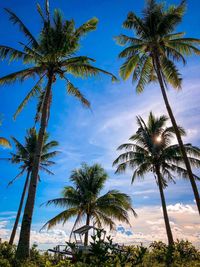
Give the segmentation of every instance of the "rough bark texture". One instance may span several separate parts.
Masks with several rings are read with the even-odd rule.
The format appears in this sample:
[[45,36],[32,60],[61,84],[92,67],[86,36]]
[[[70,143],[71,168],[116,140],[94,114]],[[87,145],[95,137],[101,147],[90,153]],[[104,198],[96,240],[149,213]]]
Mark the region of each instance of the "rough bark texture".
[[180,132],[179,132],[177,124],[171,108],[168,100],[162,76],[160,70],[160,65],[158,57],[155,60],[155,70],[157,74],[157,75],[161,90],[167,110],[173,126],[177,139],[183,158],[187,171],[192,187],[196,202],[196,204],[200,215],[200,200],[199,193],[197,187],[192,171],[190,163],[185,150],[183,142],[181,136]]
[[10,245],[14,245],[13,244],[15,237],[19,221],[23,205],[25,196],[27,191],[28,184],[29,180],[30,172],[28,169],[27,175],[24,186],[21,198],[20,203],[17,214],[13,228],[10,238],[9,243]]
[[44,135],[46,130],[49,110],[49,106],[51,94],[51,90],[53,81],[53,73],[50,71],[48,74],[48,82],[47,84],[45,97],[42,109],[42,113],[40,127],[38,137],[38,141],[36,151],[30,182],[29,190],[27,199],[24,212],[20,234],[19,241],[16,254],[16,258],[19,259],[25,259],[29,257],[30,247],[30,234],[31,228],[32,218],[34,207],[36,193],[38,178],[39,167],[44,138]]
[[165,198],[163,190],[162,179],[159,168],[157,165],[156,169],[156,173],[158,181],[158,183],[160,194],[162,206],[164,218],[166,230],[167,235],[168,239],[168,243],[170,247],[171,246],[174,244],[173,237],[169,221],[166,205]]
[[[89,226],[90,224],[90,216],[88,213],[86,216],[86,225]],[[89,235],[88,231],[85,235],[84,245],[87,246],[88,244],[88,233]]]

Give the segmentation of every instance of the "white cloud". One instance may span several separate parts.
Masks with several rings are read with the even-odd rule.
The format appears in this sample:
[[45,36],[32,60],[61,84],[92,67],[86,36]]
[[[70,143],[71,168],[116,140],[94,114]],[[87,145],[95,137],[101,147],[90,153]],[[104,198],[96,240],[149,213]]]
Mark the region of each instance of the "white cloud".
[[193,214],[198,212],[196,211],[195,211],[191,205],[184,205],[180,203],[176,203],[175,205],[168,205],[167,208],[168,212],[171,213],[175,212],[176,213],[186,213]]
[[[154,240],[161,240],[167,242],[165,226],[162,211],[159,206],[151,206],[147,207],[143,207],[136,210],[138,214],[138,218],[136,219],[132,217],[131,222],[132,227],[131,230],[133,235],[128,236],[121,232],[117,233],[114,237],[117,242],[131,244],[137,244],[139,243],[148,244]],[[170,206],[176,207],[180,208],[175,210],[177,211],[169,212],[169,217],[174,239],[184,239],[193,242],[196,246],[200,247],[200,241],[199,237],[200,233],[199,216],[197,212],[192,213],[197,208],[193,205],[185,205],[179,203]],[[192,214],[192,216],[188,216],[188,214]]]

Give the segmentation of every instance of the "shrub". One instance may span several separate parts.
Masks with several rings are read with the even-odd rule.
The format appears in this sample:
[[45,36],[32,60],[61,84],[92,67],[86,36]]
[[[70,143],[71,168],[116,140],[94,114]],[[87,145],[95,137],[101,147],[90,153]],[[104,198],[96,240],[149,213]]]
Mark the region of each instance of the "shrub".
[[11,267],[10,262],[6,259],[1,259],[0,257],[0,266],[3,267]]
[[6,260],[12,261],[14,259],[16,251],[16,247],[11,245],[10,246],[8,242],[2,242],[4,243],[0,243],[0,259],[8,259]]
[[60,258],[60,257],[51,255],[48,253],[40,254],[35,244],[31,249],[29,260],[23,262],[14,260],[16,250],[16,246],[11,246],[6,242],[0,244],[0,267],[92,267],[96,266],[101,267],[131,267],[135,266],[142,267],[200,267],[200,253],[190,242],[181,240],[182,241],[177,240],[173,247],[168,247],[164,242],[155,242],[151,243],[149,248],[146,248],[141,245],[139,246],[125,246],[121,247],[113,243],[111,236],[102,241],[101,232],[99,232],[94,237],[93,235],[90,249],[87,253],[83,253],[77,250],[75,244],[71,244],[71,248],[74,250],[75,256],[75,262],[73,263],[69,260]]

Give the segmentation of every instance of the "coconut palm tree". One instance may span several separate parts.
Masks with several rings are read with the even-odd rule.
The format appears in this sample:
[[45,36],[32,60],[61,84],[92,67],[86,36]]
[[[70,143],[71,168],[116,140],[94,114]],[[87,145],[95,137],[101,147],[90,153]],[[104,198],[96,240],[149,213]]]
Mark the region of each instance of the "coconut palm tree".
[[[25,197],[28,187],[30,176],[33,166],[35,152],[37,144],[38,136],[35,128],[32,128],[27,131],[27,135],[25,138],[25,144],[20,143],[16,138],[12,137],[13,142],[15,143],[16,151],[15,153],[11,153],[11,158],[6,159],[15,164],[20,164],[20,172],[13,180],[9,182],[9,185],[13,184],[14,181],[26,173],[26,178],[23,189],[17,214],[15,221],[10,238],[9,244],[13,244],[17,229],[22,210]],[[58,141],[52,141],[48,142],[48,138],[49,138],[48,134],[45,134],[44,143],[42,150],[40,165],[40,171],[44,171],[48,174],[53,175],[53,173],[47,168],[52,165],[56,163],[50,159],[54,157],[58,154],[58,151],[49,151],[58,145]]]
[[[109,190],[105,195],[100,195],[101,192],[105,185],[106,180],[108,179],[108,175],[100,165],[96,164],[89,166],[87,164],[83,164],[81,168],[73,171],[70,177],[70,180],[74,185],[65,187],[60,198],[49,200],[46,205],[53,205],[64,208],[64,210],[52,219],[47,222],[44,227],[47,226],[49,229],[62,221],[63,224],[72,217],[76,217],[76,218],[72,232],[79,223],[84,217],[86,221],[86,225],[90,225],[91,222],[95,223],[99,228],[103,225],[109,226],[112,230],[115,226],[114,219],[124,222],[129,224],[129,218],[128,211],[131,211],[135,216],[136,214],[132,207],[131,202],[131,198],[127,195],[116,190]],[[88,243],[88,233],[86,233],[84,242],[86,246]]]
[[[30,232],[36,192],[40,159],[45,132],[50,114],[50,109],[52,98],[52,92],[53,86],[58,79],[62,79],[66,84],[67,93],[77,98],[84,106],[89,107],[90,103],[83,95],[79,89],[74,85],[70,79],[71,75],[80,78],[85,78],[103,73],[111,76],[114,81],[116,78],[112,74],[96,67],[91,64],[95,61],[87,56],[82,56],[76,55],[80,46],[80,39],[89,32],[96,29],[98,20],[94,17],[76,29],[74,20],[64,20],[60,11],[55,10],[52,18],[49,9],[49,1],[46,0],[45,12],[38,4],[37,9],[42,21],[41,31],[38,39],[33,36],[31,32],[17,15],[9,9],[5,9],[9,16],[12,23],[18,25],[20,29],[27,39],[26,43],[20,42],[22,50],[11,47],[0,45],[0,58],[5,59],[7,58],[11,61],[20,59],[26,65],[25,69],[12,73],[0,78],[0,85],[11,84],[18,81],[23,82],[25,79],[38,77],[37,82],[20,105],[15,115],[16,116],[26,104],[30,98],[36,95],[42,95],[42,102],[40,106],[40,127],[38,139],[38,144],[35,159],[31,176],[28,196],[24,214],[17,251],[17,258],[25,258],[29,256],[30,238]],[[41,90],[42,83],[45,83],[45,87]]]
[[186,60],[183,56],[195,54],[200,55],[200,51],[196,45],[200,43],[200,39],[190,38],[185,38],[183,32],[174,32],[177,26],[182,20],[186,7],[185,1],[182,1],[180,5],[176,6],[171,6],[166,10],[164,3],[157,4],[155,0],[148,0],[142,18],[138,17],[135,13],[131,12],[128,15],[123,25],[126,29],[130,29],[134,31],[136,37],[130,37],[125,35],[121,35],[116,38],[119,44],[128,46],[119,54],[119,58],[126,58],[125,62],[120,69],[120,75],[125,80],[129,78],[132,74],[132,80],[133,82],[137,81],[136,91],[139,93],[143,92],[146,85],[153,81],[157,81],[159,83],[162,95],[170,118],[175,131],[176,135],[190,180],[199,212],[200,214],[200,201],[199,194],[195,180],[192,174],[192,170],[184,147],[180,132],[179,132],[176,120],[169,102],[166,91],[167,84],[169,84],[176,89],[181,89],[182,78],[174,62],[177,61],[181,61],[185,64]]
[[[136,178],[143,178],[146,173],[153,173],[157,184],[159,188],[162,206],[168,241],[169,245],[173,245],[173,238],[168,216],[167,211],[164,190],[167,186],[168,182],[172,181],[175,182],[175,174],[184,178],[188,179],[188,173],[184,166],[184,161],[178,144],[172,145],[173,137],[174,139],[175,132],[173,127],[166,127],[166,123],[168,119],[166,116],[161,116],[157,118],[151,113],[149,114],[147,125],[141,117],[137,117],[137,123],[139,127],[136,133],[128,139],[134,143],[126,143],[119,146],[118,150],[126,150],[114,161],[113,165],[117,165],[116,173],[123,173],[129,167],[134,170],[132,178],[132,184]],[[196,167],[200,167],[200,149],[189,144],[184,145],[191,164],[192,164]],[[178,127],[180,134],[184,136],[185,131],[180,127]],[[192,175],[197,179],[200,179],[194,174]]]

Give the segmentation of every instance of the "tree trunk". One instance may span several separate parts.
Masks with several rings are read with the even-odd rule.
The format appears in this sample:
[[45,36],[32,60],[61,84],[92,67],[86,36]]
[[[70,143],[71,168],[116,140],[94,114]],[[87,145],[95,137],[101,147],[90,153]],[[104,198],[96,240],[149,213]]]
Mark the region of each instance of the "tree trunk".
[[160,167],[156,166],[156,173],[158,181],[158,183],[160,194],[162,206],[164,219],[165,223],[166,231],[168,239],[168,242],[169,246],[173,246],[174,243],[171,229],[168,216],[166,205],[165,198],[163,190],[162,179],[159,168]]
[[[86,232],[85,236],[84,245],[87,246],[88,244],[88,234],[90,233]],[[89,226],[90,224],[90,216],[88,213],[86,216],[86,225]]]
[[192,187],[196,202],[196,204],[200,215],[200,199],[199,194],[196,183],[194,178],[189,160],[187,156],[181,136],[180,132],[179,132],[177,124],[171,108],[168,100],[162,76],[160,69],[160,65],[158,57],[156,57],[155,64],[155,71],[156,71],[160,86],[163,98],[170,118],[176,135],[177,139],[183,158],[187,171]]
[[19,241],[16,253],[16,258],[19,259],[25,259],[29,257],[30,245],[30,234],[31,228],[32,218],[34,207],[36,193],[38,178],[39,167],[44,138],[45,131],[46,131],[48,116],[48,112],[50,101],[51,91],[53,80],[53,72],[49,70],[48,77],[48,81],[46,89],[46,92],[42,109],[42,113],[40,127],[38,137],[38,141],[35,154],[33,167],[31,176],[29,189],[23,217],[21,229],[20,234]]
[[20,203],[17,214],[13,228],[10,238],[9,243],[11,245],[13,245],[14,240],[16,233],[20,217],[24,201],[24,200],[27,190],[29,179],[30,174],[30,170],[28,170],[27,175],[24,186],[21,198]]

